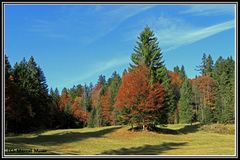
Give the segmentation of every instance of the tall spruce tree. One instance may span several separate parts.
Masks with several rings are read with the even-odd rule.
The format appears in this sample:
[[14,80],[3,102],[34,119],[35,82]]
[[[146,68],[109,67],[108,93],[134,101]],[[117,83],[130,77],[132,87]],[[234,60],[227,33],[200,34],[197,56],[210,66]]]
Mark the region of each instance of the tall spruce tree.
[[48,91],[45,77],[40,67],[38,66],[33,57],[30,57],[29,61],[26,61],[24,57],[20,63],[16,63],[13,70],[13,76],[16,83],[21,92],[21,97],[25,97],[23,103],[27,103],[25,105],[21,105],[21,107],[25,108],[27,106],[28,113],[30,114],[30,119],[27,123],[29,127],[28,126],[27,130],[35,130],[39,128],[48,128],[49,126],[49,115],[48,117],[49,111],[49,105],[50,100],[48,96]]
[[226,59],[221,58],[223,57],[219,57],[215,63],[213,71],[213,78],[217,81],[217,85],[216,108],[215,116],[218,122],[223,123],[233,123],[234,121],[234,113],[235,85],[235,79],[234,70],[235,66],[234,61],[231,56]]
[[156,82],[160,82],[164,86],[165,92],[166,90],[164,97],[165,100],[164,105],[164,110],[160,116],[159,114],[159,123],[168,123],[170,115],[172,115],[174,111],[176,108],[176,104],[173,90],[171,86],[171,80],[169,76],[168,75],[168,71],[164,64],[164,62],[162,59],[162,54],[161,50],[158,45],[158,41],[153,32],[147,25],[142,32],[140,34],[138,38],[137,45],[134,49],[134,53],[131,55],[131,59],[133,63],[134,64],[130,64],[130,69],[143,64],[147,66],[150,70],[150,84],[152,84]]
[[197,69],[196,70],[200,72],[201,75],[205,75],[206,61],[207,56],[205,55],[207,54],[203,53],[202,62],[201,60],[201,65],[197,66],[196,65]]
[[114,105],[116,98],[117,93],[121,83],[121,77],[117,73],[115,70],[112,75],[109,82],[109,89],[110,93],[109,98],[110,111],[111,117],[113,121],[113,124],[116,124],[116,118],[117,120],[116,115],[117,113],[115,112],[117,112],[115,108],[114,109]]
[[175,66],[173,70],[175,71],[173,72],[179,73],[180,71],[179,66]]
[[213,76],[212,75],[213,67],[213,61],[211,55],[209,54],[206,60],[206,62],[205,75]]
[[204,76],[207,75],[212,76],[213,66],[213,62],[212,58],[210,54],[207,56],[204,52],[202,59],[201,65],[197,66],[197,70],[201,72],[199,73]]
[[158,118],[159,120],[157,121],[161,124],[172,123],[174,123],[174,119],[173,119],[177,104],[176,103],[176,98],[174,94],[174,90],[171,84],[171,80],[169,76],[168,77],[168,72],[165,66],[163,67],[158,69],[157,75],[160,82],[164,87],[165,92],[164,97],[164,106],[163,110],[159,116]]
[[180,107],[179,116],[180,123],[188,123],[192,124],[193,113],[191,104],[192,96],[192,89],[188,79],[186,77],[180,90],[180,92],[181,96],[179,102]]
[[147,26],[146,26],[142,32],[140,34],[138,38],[137,45],[134,49],[134,53],[132,53],[131,58],[133,64],[130,64],[131,69],[132,68],[139,65],[144,64],[148,67],[150,68],[150,77],[151,75],[150,82],[152,83],[156,82],[158,80],[157,75],[158,69],[163,67],[164,66],[164,62],[162,59],[162,54],[161,50],[158,46],[157,38],[155,36],[152,30]]
[[186,74],[184,66],[182,65],[180,70],[179,71],[179,77],[181,81],[184,81],[186,77]]
[[85,84],[83,88],[83,104],[85,109],[86,107],[86,111],[89,112],[92,110],[92,106],[91,95],[92,88],[89,86]]

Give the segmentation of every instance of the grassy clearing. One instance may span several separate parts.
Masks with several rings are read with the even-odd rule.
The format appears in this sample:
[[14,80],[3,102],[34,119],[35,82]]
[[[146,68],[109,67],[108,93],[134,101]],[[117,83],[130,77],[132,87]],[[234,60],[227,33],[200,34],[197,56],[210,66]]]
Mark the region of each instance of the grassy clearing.
[[106,155],[234,155],[234,134],[223,134],[208,132],[199,128],[199,125],[188,126],[179,124],[181,125],[169,125],[160,129],[159,131],[153,132],[146,131],[134,132],[128,131],[128,127],[115,126],[96,128],[73,129],[53,130],[31,134],[25,134],[6,137],[6,149],[14,149],[18,148],[23,149],[37,149],[44,152],[34,152],[12,153],[4,152],[7,154],[54,154],[77,155],[99,155],[97,154]]

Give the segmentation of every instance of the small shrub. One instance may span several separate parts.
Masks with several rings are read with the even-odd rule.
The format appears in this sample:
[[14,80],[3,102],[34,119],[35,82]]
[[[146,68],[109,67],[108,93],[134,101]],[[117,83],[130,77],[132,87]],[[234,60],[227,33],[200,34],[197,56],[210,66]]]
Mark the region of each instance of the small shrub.
[[217,124],[216,124],[213,124],[209,125],[204,125],[200,128],[205,131],[217,133],[222,134],[234,134],[235,132],[234,125]]

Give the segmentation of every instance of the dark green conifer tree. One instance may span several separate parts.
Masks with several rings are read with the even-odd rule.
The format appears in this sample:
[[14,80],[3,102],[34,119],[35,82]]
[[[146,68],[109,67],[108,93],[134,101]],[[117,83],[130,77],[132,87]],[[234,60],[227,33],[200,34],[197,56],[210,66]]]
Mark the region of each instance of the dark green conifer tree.
[[192,91],[191,86],[188,79],[186,77],[180,90],[180,92],[181,96],[179,102],[180,108],[179,115],[179,119],[180,123],[188,123],[192,124],[193,113],[191,104],[192,98]]

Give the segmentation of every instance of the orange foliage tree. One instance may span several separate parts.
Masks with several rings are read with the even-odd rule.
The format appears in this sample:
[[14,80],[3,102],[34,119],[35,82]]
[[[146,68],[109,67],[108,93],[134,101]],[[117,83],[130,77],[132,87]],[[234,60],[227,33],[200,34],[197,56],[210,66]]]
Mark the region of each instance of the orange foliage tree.
[[82,97],[76,97],[72,105],[71,112],[73,116],[74,117],[79,121],[84,122],[82,123],[86,124],[88,117],[88,111],[87,113],[86,108],[83,108],[82,101]]
[[101,100],[102,112],[102,118],[105,124],[106,124],[110,125],[112,122],[110,111],[110,107],[109,96],[110,98],[109,93],[109,88],[107,88],[105,95],[101,96]]
[[64,91],[60,97],[59,103],[60,111],[64,111],[64,110],[67,105],[68,104],[72,104],[72,99],[70,95],[67,91]]
[[137,107],[138,115],[141,117],[138,119],[142,120],[143,124],[143,131],[146,123],[147,126],[151,125],[155,125],[155,121],[156,123],[158,120],[158,115],[161,114],[161,109],[163,108],[164,98],[164,89],[162,85],[158,82],[154,84],[153,84],[150,89],[147,97],[141,101],[140,105]]
[[177,87],[180,88],[183,82],[182,81],[180,78],[179,74],[176,72],[169,71],[168,74],[171,79],[171,85],[175,87],[176,89]]
[[201,101],[204,106],[208,106],[209,107],[212,109],[214,109],[215,104],[216,88],[216,83],[214,79],[207,75],[208,76],[201,76],[196,78],[192,80],[192,84],[196,86],[198,89],[201,95]]
[[122,119],[128,123],[130,123],[133,128],[133,124],[142,125],[144,131],[145,126],[149,126],[154,123],[157,118],[157,114],[159,114],[159,110],[163,107],[164,88],[159,83],[153,84],[151,87],[149,84],[149,77],[150,73],[149,69],[145,66],[138,66],[127,73],[123,75],[122,82],[117,94],[116,101],[115,105],[117,108],[122,110]]

